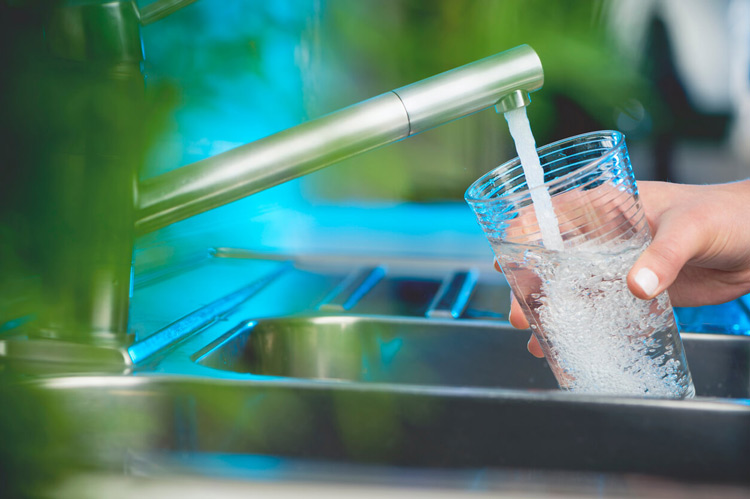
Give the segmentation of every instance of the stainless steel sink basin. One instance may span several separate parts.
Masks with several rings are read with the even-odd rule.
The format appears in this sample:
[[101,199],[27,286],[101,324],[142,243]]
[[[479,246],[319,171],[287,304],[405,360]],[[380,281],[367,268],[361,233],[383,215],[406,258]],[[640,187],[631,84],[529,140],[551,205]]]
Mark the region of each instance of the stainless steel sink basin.
[[[190,421],[195,421],[202,450],[214,452],[251,453],[429,467],[499,467],[649,474],[688,480],[750,483],[750,342],[749,337],[684,333],[684,342],[698,396],[690,401],[577,395],[559,391],[546,363],[526,353],[527,333],[488,321],[436,320],[351,316],[313,316],[245,321],[191,355],[203,374],[214,372],[238,380],[223,386],[204,387],[205,395],[190,395]],[[260,417],[249,407],[267,407]],[[228,397],[217,403],[215,397]]]
[[74,442],[64,447],[93,466],[126,471],[139,463],[190,461],[199,467],[208,462],[235,463],[242,467],[242,456],[271,456],[277,460],[305,460],[438,470],[519,469],[558,472],[637,474],[703,482],[750,484],[750,337],[685,334],[685,346],[699,395],[691,401],[578,395],[559,391],[545,363],[525,352],[526,333],[492,322],[351,316],[313,316],[245,321],[211,341],[198,338],[170,352],[156,364],[127,376],[83,376],[42,379],[28,384],[71,421]]
[[64,447],[78,458],[87,457],[87,465],[125,471],[144,462],[179,459],[196,462],[198,473],[208,473],[201,463],[242,463],[242,456],[273,456],[274,461],[304,460],[428,469],[524,470],[638,474],[701,482],[750,484],[750,408],[747,401],[698,398],[690,401],[584,397],[560,392],[339,382],[305,383],[295,379],[250,381],[150,375],[127,377],[76,377],[51,379],[38,384],[50,404],[71,417],[74,441]]
[[[529,333],[516,331],[507,325],[485,321],[463,321],[347,316],[324,316],[271,319],[244,322],[200,351],[195,358],[200,365],[221,370],[267,376],[321,380],[336,380],[359,383],[391,383],[442,386],[503,388],[528,390],[557,389],[557,384],[545,361],[534,358],[525,351]],[[686,351],[699,396],[744,399],[750,398],[750,337],[689,334],[683,334]]]
[[557,384],[546,363],[527,354],[524,346],[529,336],[504,326],[468,321],[449,321],[397,318],[342,316],[322,316],[262,320],[244,323],[200,352],[196,360],[203,366],[236,372],[270,376],[354,382],[531,389],[556,389]]

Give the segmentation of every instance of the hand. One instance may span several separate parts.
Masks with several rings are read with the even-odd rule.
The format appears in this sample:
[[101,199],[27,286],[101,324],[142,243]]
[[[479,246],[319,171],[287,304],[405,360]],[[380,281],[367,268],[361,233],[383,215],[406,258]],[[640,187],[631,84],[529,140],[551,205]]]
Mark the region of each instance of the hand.
[[[667,289],[674,306],[698,306],[724,303],[750,292],[750,180],[735,183],[702,186],[643,181],[639,183],[639,193],[653,237],[653,242],[635,263],[627,277],[629,289],[637,298],[650,299]],[[514,327],[526,329],[529,325],[517,301],[512,299],[509,320]],[[543,357],[542,349],[533,335],[528,344],[529,351],[536,357]]]
[[639,187],[640,195],[653,236],[653,242],[635,263],[627,277],[629,289],[637,298],[650,299],[667,289],[674,306],[690,307],[723,303],[750,292],[750,180],[728,184],[708,185],[685,185],[657,182],[640,182]]

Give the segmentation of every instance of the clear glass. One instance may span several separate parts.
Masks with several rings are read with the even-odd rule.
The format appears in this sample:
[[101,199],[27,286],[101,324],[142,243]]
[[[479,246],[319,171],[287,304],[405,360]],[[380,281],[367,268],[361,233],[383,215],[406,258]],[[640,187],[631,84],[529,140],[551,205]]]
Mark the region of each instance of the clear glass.
[[544,248],[528,188],[518,157],[484,175],[471,185],[465,196],[480,224],[561,388],[577,392],[681,398],[692,397],[695,391],[667,292],[645,302],[633,296],[627,288],[626,276],[635,261],[652,239],[640,200],[623,134],[615,131],[602,131],[572,137],[538,149],[546,187],[550,194],[564,246],[562,252]]

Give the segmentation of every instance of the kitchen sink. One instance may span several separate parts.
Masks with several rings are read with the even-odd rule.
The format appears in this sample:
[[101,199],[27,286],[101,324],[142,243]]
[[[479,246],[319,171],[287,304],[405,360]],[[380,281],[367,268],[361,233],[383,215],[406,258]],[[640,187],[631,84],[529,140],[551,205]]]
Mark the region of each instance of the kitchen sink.
[[[689,400],[587,395],[560,391],[546,363],[525,351],[529,332],[513,330],[501,314],[507,309],[508,287],[493,269],[477,272],[469,268],[418,269],[413,265],[364,263],[353,270],[317,271],[316,263],[291,265],[263,262],[268,277],[245,279],[238,258],[215,258],[210,267],[140,288],[141,319],[134,321],[136,341],[110,371],[91,365],[73,375],[46,372],[41,376],[20,375],[19,383],[3,388],[36,394],[44,403],[41,409],[29,408],[28,414],[59,414],[43,424],[66,420],[70,427],[62,449],[92,468],[137,474],[171,463],[191,463],[188,472],[226,474],[231,467],[255,466],[246,463],[309,462],[419,470],[490,470],[630,475],[750,486],[750,336],[683,333],[685,349],[698,395]],[[11,373],[10,353],[26,351],[9,340],[1,357]],[[192,282],[213,283],[215,294],[206,286],[192,286]],[[11,436],[35,433],[14,430]]]
[[[527,332],[517,332],[504,323],[333,315],[242,320],[238,326],[191,352],[180,375],[169,374],[167,368],[134,372],[133,376],[74,376],[43,379],[30,383],[70,416],[76,428],[76,450],[116,469],[157,458],[219,459],[223,463],[245,456],[424,469],[529,469],[552,472],[636,474],[700,482],[748,484],[750,464],[750,337],[684,334],[685,346],[698,393],[692,400],[583,395],[559,391],[545,362],[526,353]],[[166,367],[178,365],[167,357],[161,361]],[[177,349],[169,355],[181,357],[186,351]]]
[[[385,321],[390,334],[378,333],[378,321],[345,317],[250,322],[209,352],[200,353],[196,371],[178,376],[143,372],[130,376],[70,376],[36,380],[30,385],[71,420],[75,443],[66,447],[96,466],[127,470],[140,463],[189,458],[201,469],[205,462],[222,463],[222,469],[243,456],[273,456],[273,460],[298,460],[438,470],[531,470],[555,472],[634,474],[705,483],[750,484],[750,401],[748,397],[748,340],[718,337],[714,342],[685,336],[699,397],[687,400],[580,395],[558,391],[543,362],[523,351],[524,333],[487,327],[431,326]],[[292,325],[308,328],[317,322],[322,333],[308,332],[341,355],[302,353],[293,345],[313,339],[282,339],[299,333]],[[459,340],[448,335],[448,330],[463,334]],[[224,372],[224,377],[210,376],[210,371]],[[370,343],[358,341],[357,331]],[[335,339],[347,334],[356,338]]]
[[[529,332],[521,332],[502,322],[435,320],[354,316],[304,316],[298,317],[245,321],[198,352],[194,357],[200,365],[220,370],[264,376],[363,383],[408,384],[438,386],[497,388],[529,390],[556,390],[558,385],[545,361],[533,357],[525,350]],[[683,333],[683,340],[698,396],[739,399],[750,399],[750,337]]]

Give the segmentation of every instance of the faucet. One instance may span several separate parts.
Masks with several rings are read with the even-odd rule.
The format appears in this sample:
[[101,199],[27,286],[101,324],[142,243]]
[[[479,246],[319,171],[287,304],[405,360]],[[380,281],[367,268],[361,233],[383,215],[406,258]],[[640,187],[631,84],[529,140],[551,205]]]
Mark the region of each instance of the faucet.
[[[543,85],[543,72],[539,57],[529,46],[523,45],[377,96],[251,143],[137,183],[134,167],[119,176],[106,176],[106,161],[118,160],[101,156],[95,161],[86,161],[87,150],[79,154],[81,163],[92,164],[80,178],[99,175],[99,185],[106,182],[105,203],[117,203],[116,216],[108,217],[107,223],[92,229],[96,250],[92,266],[76,274],[76,286],[55,291],[72,294],[77,310],[75,324],[53,317],[40,327],[40,336],[86,345],[124,347],[131,341],[127,334],[127,315],[132,276],[132,250],[135,237],[314,171],[343,159],[402,139],[493,106],[501,112],[529,105],[529,94]],[[45,35],[48,50],[57,60],[73,62],[77,67],[96,72],[137,94],[144,82],[141,70],[143,55],[140,26],[157,21],[196,0],[157,0],[139,10],[134,0],[62,0],[48,17]],[[67,266],[66,261],[54,260],[56,267]],[[85,216],[89,209],[76,211],[77,216]],[[50,282],[65,281],[59,275]],[[45,272],[54,274],[58,270],[49,268]]]
[[543,82],[543,71],[537,54],[527,44],[512,49],[385,93],[254,142],[144,181],[139,186],[135,228],[141,233],[150,231],[309,173],[349,157],[405,138],[492,106],[502,112],[530,104],[529,93],[540,88]]

